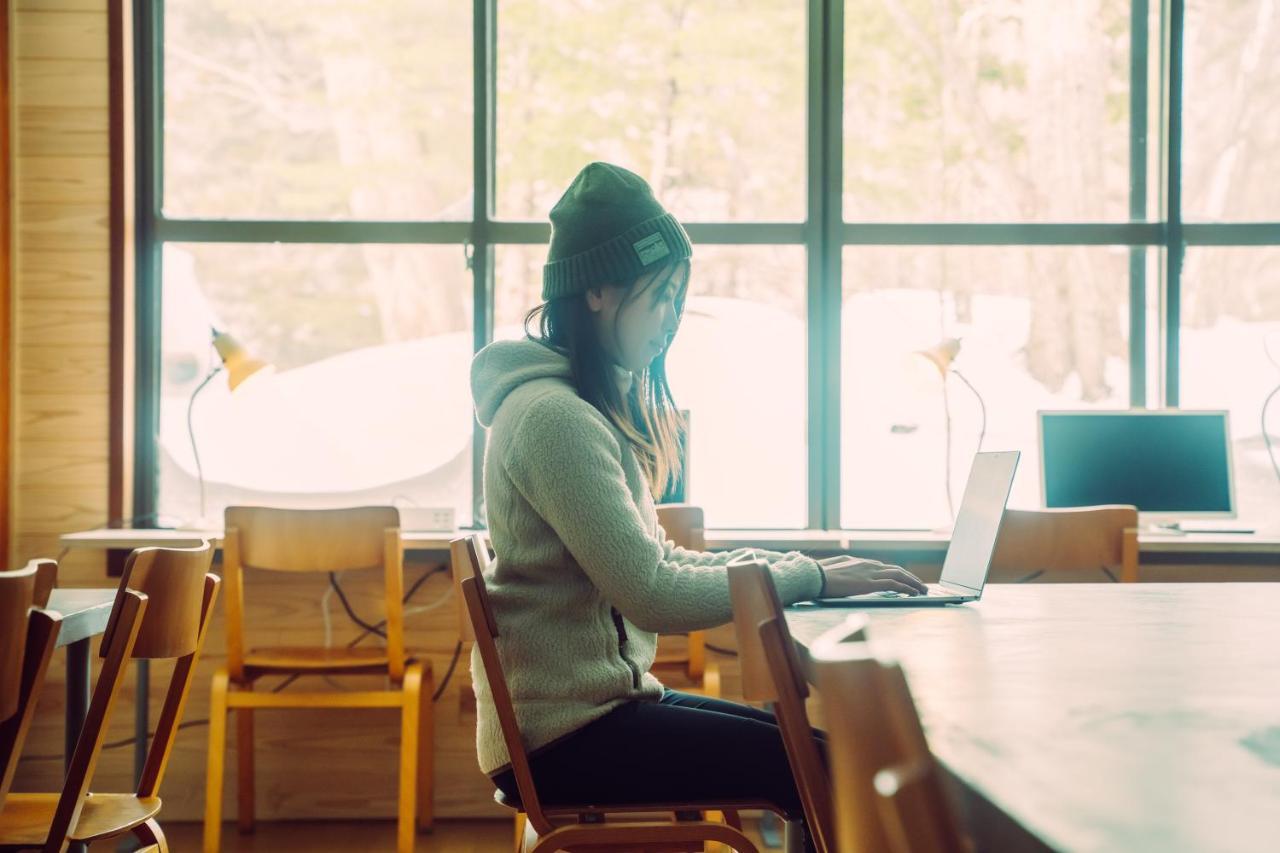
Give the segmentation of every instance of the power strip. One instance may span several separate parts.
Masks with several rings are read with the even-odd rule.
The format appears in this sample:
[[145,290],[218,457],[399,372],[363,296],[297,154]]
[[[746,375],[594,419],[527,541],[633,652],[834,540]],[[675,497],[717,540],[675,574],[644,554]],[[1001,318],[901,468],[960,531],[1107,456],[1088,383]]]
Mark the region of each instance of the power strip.
[[436,508],[432,507],[400,507],[399,511],[402,529],[409,531],[415,531],[450,532],[456,529],[455,509],[451,507]]

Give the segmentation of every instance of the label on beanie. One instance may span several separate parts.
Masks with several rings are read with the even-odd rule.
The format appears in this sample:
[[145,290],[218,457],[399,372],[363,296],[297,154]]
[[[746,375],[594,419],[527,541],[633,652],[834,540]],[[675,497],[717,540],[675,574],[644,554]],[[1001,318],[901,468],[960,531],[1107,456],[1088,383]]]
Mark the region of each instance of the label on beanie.
[[646,266],[657,260],[670,254],[670,249],[661,233],[654,233],[634,243],[633,247],[639,257],[641,264]]

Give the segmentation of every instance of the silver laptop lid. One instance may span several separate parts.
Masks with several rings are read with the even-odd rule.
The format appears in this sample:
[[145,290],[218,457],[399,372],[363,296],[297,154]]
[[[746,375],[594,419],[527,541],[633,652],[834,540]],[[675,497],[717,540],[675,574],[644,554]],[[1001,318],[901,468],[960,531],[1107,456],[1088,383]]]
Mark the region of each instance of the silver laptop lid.
[[980,594],[985,582],[1020,455],[1019,451],[982,452],[975,455],[953,531],[940,579],[943,586]]

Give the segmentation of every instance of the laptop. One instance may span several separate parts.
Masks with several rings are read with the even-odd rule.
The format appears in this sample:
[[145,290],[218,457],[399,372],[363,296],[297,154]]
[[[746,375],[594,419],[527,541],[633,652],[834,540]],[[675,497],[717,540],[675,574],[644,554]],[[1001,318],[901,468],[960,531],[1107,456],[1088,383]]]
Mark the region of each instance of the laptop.
[[879,592],[841,598],[819,599],[815,604],[826,607],[913,607],[957,604],[980,599],[989,569],[1020,455],[1020,451],[977,452],[968,478],[938,584],[928,584],[928,594],[911,595],[897,592]]

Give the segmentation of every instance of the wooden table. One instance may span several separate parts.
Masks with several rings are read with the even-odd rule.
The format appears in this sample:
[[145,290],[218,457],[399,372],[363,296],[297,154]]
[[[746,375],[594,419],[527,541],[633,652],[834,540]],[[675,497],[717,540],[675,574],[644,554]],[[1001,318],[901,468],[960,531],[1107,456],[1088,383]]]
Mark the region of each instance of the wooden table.
[[[709,550],[727,550],[740,547],[754,547],[777,550],[895,554],[916,553],[940,558],[948,548],[950,537],[946,531],[870,530],[746,530],[708,529],[705,534]],[[1280,566],[1280,529],[1270,529],[1251,534],[1200,534],[1171,535],[1142,532],[1138,538],[1142,555],[1183,554],[1262,558],[1266,564]],[[218,549],[223,533],[221,529],[189,530],[145,528],[99,528],[62,534],[59,542],[62,548],[88,548],[117,552],[122,565],[123,555],[137,547],[188,547],[208,538]],[[404,530],[402,534],[406,551],[448,552],[450,540],[476,531],[422,531]]]
[[[46,609],[58,612],[63,618],[55,646],[68,648],[65,687],[64,747],[64,765],[68,767],[87,715],[91,692],[91,638],[104,632],[116,594],[116,588],[96,588],[80,589],[56,588],[51,593]],[[82,851],[87,849],[85,845],[72,843],[68,850]]]
[[[958,607],[870,611],[872,639],[903,662],[935,753],[956,781],[980,850],[1043,849],[1133,851],[1247,851],[1280,849],[1280,583],[1131,585],[989,585],[981,602]],[[800,607],[787,611],[788,625],[801,648],[854,611]]]

